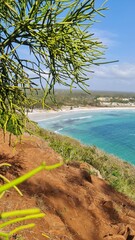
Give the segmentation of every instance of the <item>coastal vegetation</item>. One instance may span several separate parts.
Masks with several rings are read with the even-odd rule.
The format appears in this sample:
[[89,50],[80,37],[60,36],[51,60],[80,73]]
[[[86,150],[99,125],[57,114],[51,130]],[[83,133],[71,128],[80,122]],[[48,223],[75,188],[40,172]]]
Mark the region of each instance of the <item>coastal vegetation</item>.
[[[51,96],[52,95],[48,95],[46,99],[46,104],[45,109],[49,109],[51,108],[56,110],[64,107],[68,107],[72,109],[74,108],[81,107],[89,107],[93,106],[98,107],[135,107],[135,93],[112,92],[96,91],[91,91],[90,94],[85,93],[85,92],[78,89],[74,90],[71,92],[65,89],[56,89],[55,92],[55,97],[53,102]],[[36,91],[38,92],[33,93],[32,100],[33,98],[33,104],[29,109],[29,105],[27,106],[26,104],[26,110],[31,111],[34,109],[42,109],[42,104],[41,100],[43,97],[44,93],[42,89],[40,89]],[[28,91],[28,95],[30,94]]]
[[[103,178],[109,182],[109,184],[113,186],[116,190],[125,194],[131,198],[135,200],[135,166],[128,163],[112,155],[106,153],[100,150],[95,146],[87,146],[82,144],[78,141],[68,137],[64,136],[39,128],[33,128],[33,131],[41,137],[57,152],[62,156],[66,164],[68,164],[72,162],[73,161],[85,162],[91,165],[100,172]],[[89,166],[87,170],[90,174],[93,172],[89,171]]]
[[[0,24],[1,31],[0,36],[0,118],[0,126],[3,130],[4,138],[6,137],[6,130],[10,131],[10,134],[21,135],[26,131],[26,124],[28,120],[25,113],[26,107],[30,107],[35,99],[31,98],[33,91],[36,91],[35,86],[43,89],[42,105],[46,106],[46,97],[50,94],[53,101],[56,83],[65,86],[70,87],[70,92],[76,85],[87,92],[87,70],[91,73],[93,65],[99,65],[103,63],[103,46],[101,42],[93,37],[93,33],[89,31],[95,20],[95,14],[102,15],[102,11],[105,10],[104,4],[100,7],[95,7],[95,0],[89,1],[68,0],[64,1],[53,1],[33,0],[23,1],[9,0],[5,1],[1,0],[0,9],[0,15],[1,19]],[[8,233],[0,231],[1,237],[7,240],[19,231],[33,226],[33,224],[19,227]],[[8,185],[0,186],[2,196],[6,190],[25,180],[25,175],[11,182]],[[11,213],[1,213],[0,218],[3,219],[3,216],[16,216],[21,217],[17,213],[12,211]],[[24,216],[26,212],[26,218],[28,217],[26,211],[22,211]],[[31,94],[27,96],[27,89]],[[33,176],[29,172],[28,177]],[[6,225],[11,223],[7,220]],[[34,174],[37,172],[33,170]]]
[[[5,1],[2,0],[0,6],[1,22],[0,57],[0,68],[1,72],[0,81],[0,126],[3,130],[5,139],[7,131],[18,136],[22,135],[25,131],[31,132],[30,123],[25,113],[27,109],[39,102],[44,107],[48,107],[47,96],[56,104],[55,95],[55,89],[56,83],[60,85],[69,87],[70,91],[77,86],[87,93],[87,82],[88,78],[86,73],[90,69],[91,74],[93,65],[99,65],[105,63],[102,57],[104,53],[102,44],[99,40],[94,38],[92,33],[88,31],[94,22],[95,14],[102,15],[102,11],[105,10],[104,4],[100,7],[95,8],[95,0],[87,1],[80,1],[76,0],[72,1],[45,1],[41,0],[35,1],[34,0],[22,1],[9,0]],[[84,161],[99,169],[103,177],[109,181],[116,189],[126,194],[134,199],[134,167],[121,162],[120,165],[111,159],[104,153],[101,154],[95,147],[91,148],[84,146],[65,137],[64,139],[60,136],[39,129],[35,131],[34,126],[32,132],[43,138],[58,152],[63,156],[66,164],[73,160]],[[0,227],[7,226],[11,223],[34,218],[43,217],[39,209],[34,210],[26,209],[17,211],[5,212],[3,208],[0,217],[2,221],[6,218],[6,221],[1,223]],[[21,183],[41,170],[50,170],[62,165],[59,164],[47,166],[43,162],[39,167],[12,181],[0,186],[0,197],[3,197],[5,191]],[[9,232],[0,230],[1,237],[5,239],[16,238],[16,232],[35,226],[28,224],[16,228]],[[39,92],[38,88],[42,88],[42,98],[35,98],[34,92]],[[8,221],[7,217],[18,217]],[[3,174],[0,178],[5,181]],[[24,218],[20,219],[21,214]],[[86,104],[84,96],[84,104]]]
[[34,91],[38,91],[38,88],[42,88],[43,92],[42,98],[38,99],[44,108],[46,105],[46,97],[50,95],[51,100],[56,101],[54,96],[56,85],[68,87],[71,91],[77,86],[84,91],[88,92],[88,87],[87,80],[90,78],[86,75],[88,71],[92,76],[92,69],[94,65],[98,66],[106,62],[103,57],[104,53],[104,47],[101,41],[95,38],[91,28],[96,19],[96,15],[103,16],[103,12],[106,8],[105,6],[106,1],[100,6],[97,5],[95,0],[87,1],[74,0],[54,1],[33,0],[23,1],[12,0],[4,1],[2,0],[0,5],[1,23],[1,33],[0,52],[1,56],[0,67],[1,72],[0,81],[0,113],[2,121],[1,126],[5,134],[9,120],[17,130],[19,136],[25,129],[26,116],[25,113],[26,105],[28,108],[38,100],[32,97]]
[[[6,191],[0,202],[0,210],[4,209],[6,213],[10,211],[20,210],[20,203],[22,209],[37,208],[37,206],[40,210],[38,214],[46,214],[45,218],[32,219],[32,215],[23,216],[18,218],[26,219],[26,221],[15,223],[12,226],[8,225],[0,231],[8,234],[14,229],[21,226],[22,224],[26,225],[32,223],[36,224],[35,228],[14,233],[11,239],[38,239],[43,240],[46,238],[56,240],[65,238],[75,240],[77,239],[102,240],[106,234],[106,240],[112,234],[119,239],[123,237],[123,233],[130,237],[135,236],[134,232],[135,220],[135,203],[129,198],[117,191],[104,180],[101,177],[97,170],[85,162],[74,160],[72,161],[68,161],[61,167],[50,172],[42,171],[19,186],[19,188],[23,194],[23,197],[19,196],[18,194],[14,189]],[[1,153],[1,160],[5,161],[13,165],[9,168],[1,167],[0,170],[10,180],[15,178],[16,174],[22,175],[38,167],[44,160],[48,166],[63,160],[61,156],[49,146],[49,141],[43,139],[42,137],[25,134],[22,138],[22,142],[20,143],[14,135],[11,148],[8,145],[8,132],[6,135],[6,142],[3,144],[2,137],[2,130],[0,135]],[[0,224],[6,224],[7,219],[0,219]],[[16,217],[12,217],[12,223]],[[71,150],[68,150],[68,156]],[[28,214],[26,210],[24,214]],[[76,142],[76,147],[79,147]],[[19,211],[20,215],[23,212]],[[2,217],[7,216],[3,214]],[[86,227],[84,230],[84,224]]]

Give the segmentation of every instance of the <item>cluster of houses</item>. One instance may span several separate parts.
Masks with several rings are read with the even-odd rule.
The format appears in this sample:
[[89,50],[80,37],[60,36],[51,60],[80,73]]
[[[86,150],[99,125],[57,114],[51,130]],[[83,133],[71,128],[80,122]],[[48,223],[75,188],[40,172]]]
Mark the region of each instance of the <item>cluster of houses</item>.
[[98,103],[99,106],[110,107],[135,107],[135,98],[133,97],[126,98],[122,97],[97,97],[97,99],[96,99]]

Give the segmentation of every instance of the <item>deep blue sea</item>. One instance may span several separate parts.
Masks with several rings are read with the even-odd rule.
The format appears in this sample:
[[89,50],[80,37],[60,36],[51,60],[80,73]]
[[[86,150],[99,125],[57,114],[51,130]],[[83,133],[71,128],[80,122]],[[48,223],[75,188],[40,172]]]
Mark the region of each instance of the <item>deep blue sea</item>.
[[43,121],[38,122],[41,127],[52,130],[61,134],[66,135],[79,140],[81,142],[88,145],[94,145],[101,149],[133,164],[135,164],[135,110],[127,110],[121,109],[123,110],[98,110],[94,111],[90,110],[63,112],[57,116],[49,118]]

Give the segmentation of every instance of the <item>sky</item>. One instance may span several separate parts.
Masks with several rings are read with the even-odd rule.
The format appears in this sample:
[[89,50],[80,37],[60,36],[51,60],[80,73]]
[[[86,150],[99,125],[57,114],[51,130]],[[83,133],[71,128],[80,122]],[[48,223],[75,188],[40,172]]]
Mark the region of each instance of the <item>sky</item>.
[[[135,92],[135,0],[108,0],[104,6],[110,8],[104,12],[105,17],[98,16],[99,22],[94,24],[91,30],[102,42],[107,48],[105,54],[106,61],[113,61],[118,60],[118,62],[108,64],[91,68],[95,71],[92,76],[87,73],[90,78],[88,82],[90,86],[89,85],[89,90],[110,91]],[[104,0],[96,0],[96,3],[98,6],[104,2]],[[23,49],[23,54],[27,55],[27,49]],[[21,50],[20,51],[20,55],[22,55]]]
[[[130,92],[135,92],[135,0],[108,0],[105,6],[106,6],[110,9],[104,12],[105,17],[100,17],[100,23],[95,23],[92,30],[95,34],[107,47],[106,53],[105,54],[106,60],[111,61],[115,60],[119,60],[119,62],[103,65],[94,69],[95,73],[94,72],[93,77],[89,82],[90,86],[90,90],[98,90]],[[97,2],[103,2],[103,0],[97,0]]]

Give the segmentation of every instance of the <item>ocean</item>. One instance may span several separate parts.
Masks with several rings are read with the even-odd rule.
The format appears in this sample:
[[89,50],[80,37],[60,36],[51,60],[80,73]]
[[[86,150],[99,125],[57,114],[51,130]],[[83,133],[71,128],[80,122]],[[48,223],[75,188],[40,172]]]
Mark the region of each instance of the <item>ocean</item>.
[[106,110],[103,109],[99,110],[86,110],[76,111],[62,112],[55,116],[50,117],[43,120],[38,121],[39,126],[43,128],[51,130],[60,134],[69,136],[78,140],[84,144],[90,145],[94,145],[101,149],[122,159],[135,165],[135,110],[133,109],[126,110],[122,109],[120,110],[116,109],[114,110],[106,109]]

